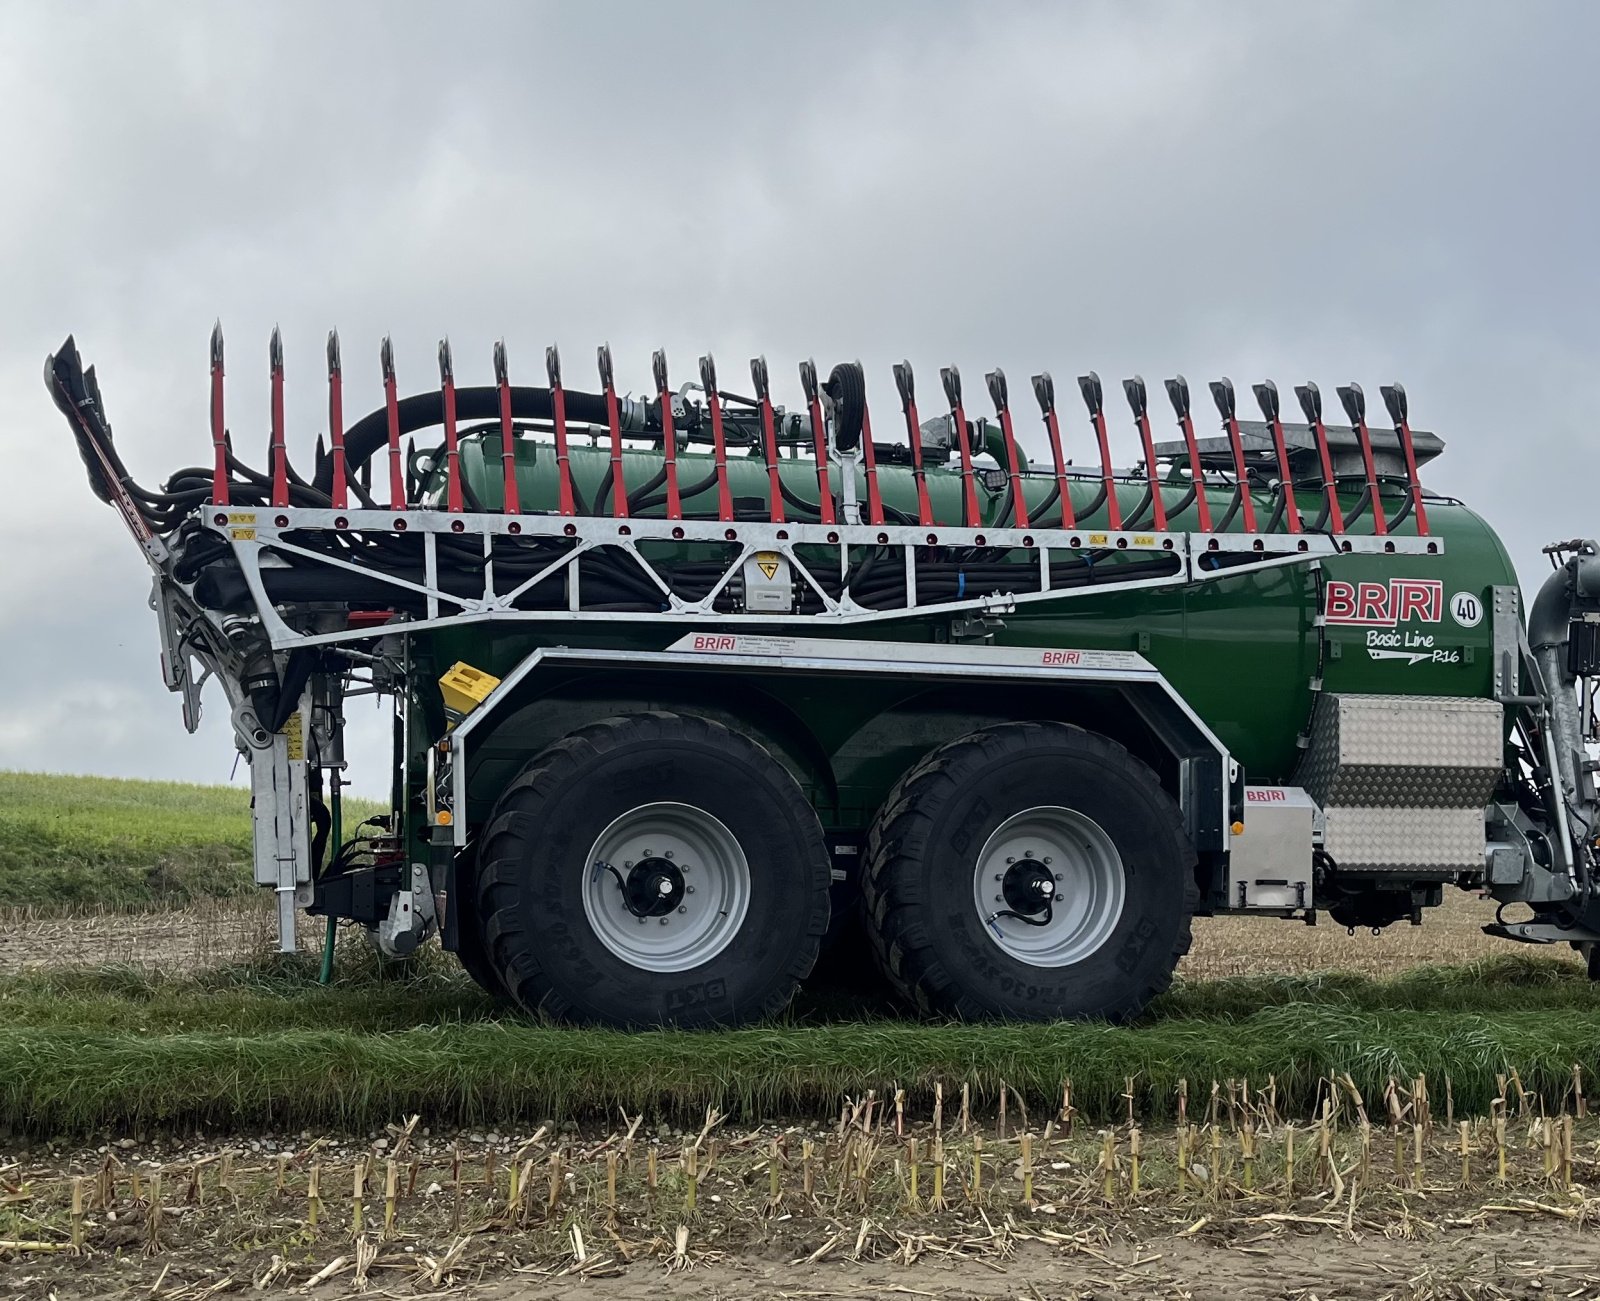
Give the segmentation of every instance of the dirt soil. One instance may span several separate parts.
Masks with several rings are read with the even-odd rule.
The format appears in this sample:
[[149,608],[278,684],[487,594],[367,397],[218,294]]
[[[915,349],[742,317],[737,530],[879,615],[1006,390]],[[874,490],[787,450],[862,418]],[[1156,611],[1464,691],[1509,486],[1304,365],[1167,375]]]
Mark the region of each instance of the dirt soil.
[[[598,1301],[643,1301],[669,1290],[675,1298],[708,1301],[739,1297],[797,1298],[919,1296],[942,1300],[1008,1298],[1082,1301],[1112,1296],[1130,1301],[1268,1301],[1348,1298],[1543,1297],[1600,1297],[1600,1241],[1545,1227],[1509,1226],[1428,1242],[1253,1231],[1197,1239],[1166,1235],[1108,1248],[1099,1259],[1043,1244],[1023,1243],[1006,1260],[925,1258],[909,1266],[890,1260],[861,1264],[715,1263],[664,1277],[658,1270],[636,1271],[589,1283],[582,1294]],[[491,1301],[518,1301],[574,1295],[567,1280],[508,1280],[465,1291],[464,1295]]]
[[[1119,1234],[1103,1245],[1024,1240],[984,1255],[927,1252],[908,1264],[898,1254],[850,1259],[852,1241],[835,1257],[811,1263],[802,1249],[778,1241],[736,1255],[692,1251],[681,1261],[653,1259],[581,1272],[570,1264],[516,1263],[515,1242],[503,1240],[500,1259],[479,1260],[435,1284],[424,1265],[380,1256],[360,1291],[347,1264],[324,1283],[304,1286],[305,1273],[256,1286],[271,1266],[215,1261],[169,1254],[152,1261],[132,1252],[116,1257],[0,1263],[0,1298],[11,1301],[81,1298],[108,1301],[197,1301],[224,1295],[446,1297],[469,1301],[529,1301],[580,1296],[600,1301],[641,1301],[667,1294],[680,1301],[901,1297],[1084,1301],[1113,1297],[1131,1301],[1426,1301],[1561,1297],[1584,1301],[1600,1297],[1600,1238],[1593,1231],[1506,1216],[1489,1224],[1465,1222],[1441,1232],[1347,1233],[1323,1227],[1244,1223],[1202,1228],[1192,1236],[1170,1230],[1134,1240]],[[347,1242],[323,1248],[331,1263],[355,1250]]]
[[[1264,918],[1197,918],[1193,950],[1178,968],[1180,977],[1195,981],[1238,975],[1337,970],[1378,977],[1429,963],[1455,963],[1512,952],[1512,944],[1483,935],[1481,927],[1493,919],[1494,905],[1460,891],[1450,891],[1442,907],[1428,911],[1420,928],[1398,923],[1375,936],[1364,931],[1352,935],[1325,919],[1316,927]],[[36,917],[20,912],[0,913],[0,972],[40,966],[94,966],[112,963],[179,972],[236,961],[276,946],[275,921],[269,896],[164,912],[103,914],[72,917]],[[322,930],[313,919],[301,919],[301,951],[321,952]],[[1547,956],[1578,958],[1562,945],[1539,950]]]

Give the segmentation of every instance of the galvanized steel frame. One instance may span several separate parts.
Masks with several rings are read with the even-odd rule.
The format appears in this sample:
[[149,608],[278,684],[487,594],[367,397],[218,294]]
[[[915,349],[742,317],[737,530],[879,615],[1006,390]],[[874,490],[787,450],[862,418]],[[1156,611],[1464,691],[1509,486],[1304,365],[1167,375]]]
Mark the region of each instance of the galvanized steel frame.
[[[408,632],[488,621],[674,622],[709,619],[736,625],[839,626],[948,613],[1006,614],[1020,605],[1081,595],[1202,583],[1270,567],[1307,563],[1339,554],[1442,554],[1445,544],[1437,537],[1353,536],[953,527],[874,524],[741,522],[446,512],[212,507],[205,510],[205,525],[230,542],[274,649],[354,641],[373,636],[372,628],[310,633],[293,629],[273,607],[261,575],[261,559],[272,552],[375,579],[425,598],[426,616],[403,624]],[[917,604],[915,549],[932,546],[1034,551],[1042,588],[1036,591],[979,593],[954,601]],[[837,550],[841,576],[847,569],[852,548],[901,547],[906,571],[906,600],[890,608],[865,607],[844,594],[834,598],[812,579],[797,555],[798,548]],[[780,552],[821,603],[821,612],[718,612],[713,605],[753,553]],[[603,546],[629,556],[662,592],[663,611],[584,611],[576,566],[580,556]],[[304,530],[422,536],[424,579],[421,583],[289,542],[285,535]],[[643,542],[732,546],[737,550],[704,599],[681,600],[638,546]],[[1125,554],[1171,555],[1179,562],[1172,574],[1150,578],[1108,579],[1083,586],[1049,587],[1051,559],[1107,550]],[[571,549],[507,592],[493,592],[492,541],[500,536],[571,542]],[[479,538],[486,560],[483,595],[454,595],[438,586],[437,538],[444,535]],[[518,610],[513,604],[526,589],[570,570],[567,609]],[[1205,556],[1250,556],[1250,562],[1208,571],[1202,564]]]

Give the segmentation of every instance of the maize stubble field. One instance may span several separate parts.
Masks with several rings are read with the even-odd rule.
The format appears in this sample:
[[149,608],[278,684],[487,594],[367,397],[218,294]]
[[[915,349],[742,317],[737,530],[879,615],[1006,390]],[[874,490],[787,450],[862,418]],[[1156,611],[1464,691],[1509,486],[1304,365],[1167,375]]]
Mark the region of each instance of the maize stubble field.
[[1378,937],[1266,921],[1202,920],[1176,987],[1136,1027],[928,1025],[821,990],[805,992],[780,1023],[720,1034],[584,1032],[526,1022],[486,999],[442,954],[396,967],[342,940],[333,987],[317,984],[320,933],[297,955],[272,954],[269,904],[247,885],[245,797],[239,792],[0,773],[0,1297],[134,1296],[179,1301],[224,1294],[526,1296],[679,1296],[1376,1297],[1600,1296],[1600,1125],[1587,1114],[1600,1062],[1600,999],[1570,951],[1511,949],[1480,935],[1489,907],[1460,895],[1417,928],[1393,927]]

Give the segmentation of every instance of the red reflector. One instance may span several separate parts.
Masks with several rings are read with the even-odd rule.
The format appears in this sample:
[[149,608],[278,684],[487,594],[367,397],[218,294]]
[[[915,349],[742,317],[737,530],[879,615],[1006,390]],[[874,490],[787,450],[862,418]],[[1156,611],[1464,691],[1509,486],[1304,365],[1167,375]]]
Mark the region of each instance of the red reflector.
[[395,617],[393,610],[373,610],[369,611],[352,611],[348,613],[347,623],[348,627],[355,628],[379,626],[387,623]]

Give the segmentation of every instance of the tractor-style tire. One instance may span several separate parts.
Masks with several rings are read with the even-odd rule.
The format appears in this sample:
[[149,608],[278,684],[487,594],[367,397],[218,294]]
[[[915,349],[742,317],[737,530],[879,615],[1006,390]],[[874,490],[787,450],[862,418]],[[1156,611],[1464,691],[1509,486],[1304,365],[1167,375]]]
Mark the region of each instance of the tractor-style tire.
[[504,982],[489,957],[480,916],[476,889],[469,881],[449,902],[450,907],[458,910],[456,959],[475,984],[492,998],[503,1002],[509,997]]
[[1191,916],[1197,904],[1196,857],[1177,806],[1147,766],[1105,737],[1053,721],[1001,724],[953,740],[930,754],[898,782],[871,828],[863,886],[869,932],[880,967],[902,995],[925,1012],[979,1019],[1049,1020],[1063,1018],[1129,1019],[1169,986],[1175,965],[1191,946]]
[[486,828],[479,857],[479,910],[490,959],[512,997],[528,1011],[582,1024],[728,1026],[758,1020],[781,1010],[813,967],[829,915],[830,864],[818,818],[791,774],[755,741],[705,718],[658,712],[619,716],[582,728],[537,755],[501,795]]

